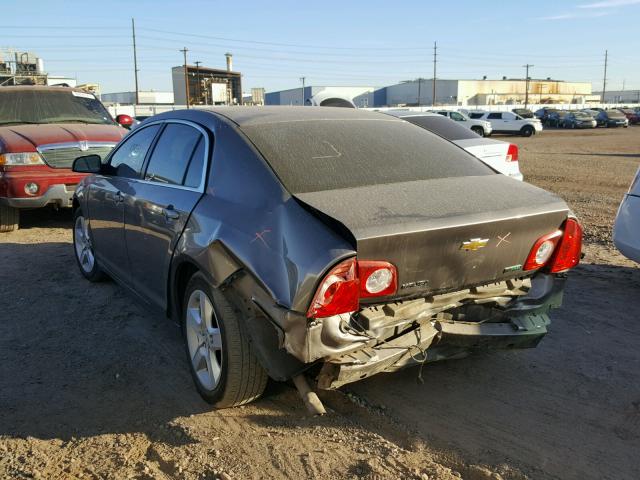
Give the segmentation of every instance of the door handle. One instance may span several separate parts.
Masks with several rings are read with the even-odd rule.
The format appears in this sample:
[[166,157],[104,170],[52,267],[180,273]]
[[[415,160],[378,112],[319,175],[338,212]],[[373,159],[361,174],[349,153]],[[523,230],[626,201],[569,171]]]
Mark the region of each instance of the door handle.
[[176,220],[180,218],[180,214],[177,210],[176,211],[172,205],[170,205],[163,209],[163,212],[166,220]]

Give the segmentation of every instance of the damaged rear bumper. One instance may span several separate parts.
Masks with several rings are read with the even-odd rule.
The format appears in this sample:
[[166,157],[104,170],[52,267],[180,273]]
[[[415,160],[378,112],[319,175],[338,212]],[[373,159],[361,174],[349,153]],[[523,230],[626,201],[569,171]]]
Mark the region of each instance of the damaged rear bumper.
[[549,310],[561,304],[564,281],[562,276],[538,274],[533,278],[512,280],[436,296],[369,307],[352,316],[344,315],[322,319],[307,324],[305,335],[297,335],[304,341],[292,343],[292,337],[285,338],[286,349],[305,363],[323,361],[318,380],[319,389],[332,389],[383,372],[392,372],[406,367],[446,359],[461,358],[476,350],[535,347],[547,332]]

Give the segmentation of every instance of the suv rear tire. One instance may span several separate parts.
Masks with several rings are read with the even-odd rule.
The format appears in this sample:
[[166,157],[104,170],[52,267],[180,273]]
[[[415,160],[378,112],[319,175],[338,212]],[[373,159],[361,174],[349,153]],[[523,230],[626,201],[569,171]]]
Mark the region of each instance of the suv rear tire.
[[198,391],[204,400],[218,408],[228,408],[248,403],[260,397],[266,387],[268,376],[253,353],[247,332],[243,329],[242,320],[225,293],[219,289],[212,287],[203,274],[198,272],[193,275],[187,285],[183,301],[182,328],[187,358],[192,376]]
[[527,137],[528,137],[532,136],[535,132],[534,128],[532,126],[528,125],[525,125],[520,131],[522,136]]
[[0,205],[0,232],[10,232],[14,230],[18,229],[19,223],[19,210],[15,208],[8,206],[4,205]]

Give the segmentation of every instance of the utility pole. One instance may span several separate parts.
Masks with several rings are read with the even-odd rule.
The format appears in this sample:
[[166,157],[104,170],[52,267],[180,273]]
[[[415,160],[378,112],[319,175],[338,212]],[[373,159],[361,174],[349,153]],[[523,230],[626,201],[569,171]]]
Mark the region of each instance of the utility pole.
[[421,77],[419,77],[418,79],[418,83],[417,102],[417,106],[420,106],[421,104]]
[[604,71],[603,84],[603,89],[602,94],[601,103],[605,103],[606,84],[607,78],[607,74],[608,54],[608,50],[606,50],[605,53]]
[[196,69],[196,98],[199,103],[200,101],[200,72],[199,67],[202,62],[198,61],[195,61]]
[[135,27],[135,23],[133,17],[131,20],[132,24],[132,28],[133,50],[134,66],[135,88],[135,100],[136,106],[139,102],[139,94],[138,79],[137,56],[136,44]]
[[184,58],[184,72],[185,86],[186,104],[186,108],[189,109],[189,86],[187,70],[187,58],[186,56],[188,49],[185,47],[179,51],[183,52]]
[[529,83],[530,78],[529,77],[529,68],[534,67],[534,65],[528,64],[527,64],[523,66],[526,70],[525,83],[525,103],[524,108],[526,109],[528,106]]
[[304,106],[305,104],[305,83],[306,77],[302,76],[304,77],[300,77],[300,79],[302,83],[302,98],[301,96],[302,101],[301,105]]
[[432,106],[436,106],[436,77],[437,55],[437,42],[434,41],[433,65],[433,71],[432,92]]

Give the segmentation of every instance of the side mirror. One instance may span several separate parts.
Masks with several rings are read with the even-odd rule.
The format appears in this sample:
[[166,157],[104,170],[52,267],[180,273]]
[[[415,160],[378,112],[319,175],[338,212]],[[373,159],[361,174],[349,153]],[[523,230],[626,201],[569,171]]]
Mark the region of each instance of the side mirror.
[[130,116],[125,114],[121,114],[116,116],[116,122],[120,125],[125,128],[130,129],[134,122],[133,118]]
[[73,163],[72,170],[78,173],[85,173],[89,174],[96,173],[100,173],[102,169],[102,158],[98,155],[88,155],[76,158]]

